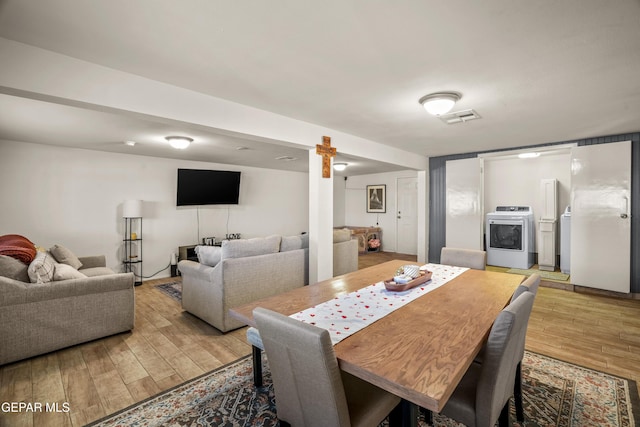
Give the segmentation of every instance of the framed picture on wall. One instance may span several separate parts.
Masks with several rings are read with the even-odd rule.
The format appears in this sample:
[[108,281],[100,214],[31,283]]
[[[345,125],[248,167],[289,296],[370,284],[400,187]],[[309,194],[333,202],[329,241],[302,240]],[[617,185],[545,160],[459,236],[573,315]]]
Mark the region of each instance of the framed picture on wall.
[[386,213],[386,185],[369,185],[366,187],[367,191],[367,213]]

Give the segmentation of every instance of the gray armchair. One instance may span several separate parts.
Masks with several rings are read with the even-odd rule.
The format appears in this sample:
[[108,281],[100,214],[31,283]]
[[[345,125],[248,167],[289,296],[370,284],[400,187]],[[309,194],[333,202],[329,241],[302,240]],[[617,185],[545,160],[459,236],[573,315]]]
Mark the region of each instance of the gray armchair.
[[486,270],[486,252],[481,250],[464,249],[458,248],[442,247],[441,252],[440,263],[453,266],[464,267],[481,270]]
[[328,331],[262,308],[256,308],[253,313],[264,343],[272,375],[276,401],[277,415],[282,424],[311,427],[339,426],[377,426],[391,412],[390,426],[401,422],[400,398],[373,385],[341,371],[336,358]]

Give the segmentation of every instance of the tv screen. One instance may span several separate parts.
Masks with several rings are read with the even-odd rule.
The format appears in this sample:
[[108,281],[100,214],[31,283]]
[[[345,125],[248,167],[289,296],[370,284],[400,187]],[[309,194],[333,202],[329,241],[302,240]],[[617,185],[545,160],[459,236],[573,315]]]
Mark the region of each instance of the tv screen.
[[232,171],[205,170],[191,169],[178,169],[177,180],[177,206],[204,205],[231,204],[239,204],[240,177],[240,172]]

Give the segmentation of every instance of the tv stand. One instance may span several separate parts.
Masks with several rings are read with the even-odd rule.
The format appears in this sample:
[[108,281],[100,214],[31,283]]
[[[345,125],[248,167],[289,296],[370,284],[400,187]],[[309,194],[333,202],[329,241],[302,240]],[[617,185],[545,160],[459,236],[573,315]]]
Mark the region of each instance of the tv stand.
[[178,261],[185,260],[198,261],[198,258],[196,253],[195,252],[195,247],[198,245],[189,245],[187,246],[181,246],[177,249],[179,249],[178,254]]
[[196,246],[218,246],[218,247],[222,246],[222,241],[215,241],[215,243],[209,244],[201,244],[195,245],[179,246],[178,257],[178,261],[185,260],[189,260],[193,261],[198,262],[198,257],[195,251]]

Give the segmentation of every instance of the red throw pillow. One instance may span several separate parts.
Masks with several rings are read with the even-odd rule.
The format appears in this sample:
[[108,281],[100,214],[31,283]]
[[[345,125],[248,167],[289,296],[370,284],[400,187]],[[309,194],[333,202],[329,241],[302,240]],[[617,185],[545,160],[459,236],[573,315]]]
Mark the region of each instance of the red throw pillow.
[[26,264],[30,264],[36,256],[36,249],[34,244],[24,236],[13,234],[0,236],[0,255],[5,255],[20,260]]

